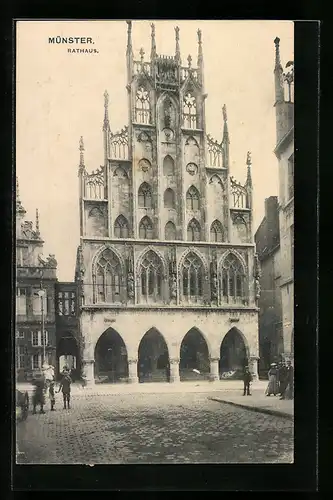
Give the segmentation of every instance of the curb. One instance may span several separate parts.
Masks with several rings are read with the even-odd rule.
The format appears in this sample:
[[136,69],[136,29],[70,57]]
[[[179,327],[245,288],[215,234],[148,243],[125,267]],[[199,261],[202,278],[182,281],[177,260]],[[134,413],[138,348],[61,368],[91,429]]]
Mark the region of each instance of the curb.
[[224,400],[210,397],[210,400],[230,405],[246,409],[250,411],[266,414],[271,415],[282,417],[287,419],[292,420],[294,419],[293,415],[277,410],[272,410],[274,409],[256,407],[242,404]]

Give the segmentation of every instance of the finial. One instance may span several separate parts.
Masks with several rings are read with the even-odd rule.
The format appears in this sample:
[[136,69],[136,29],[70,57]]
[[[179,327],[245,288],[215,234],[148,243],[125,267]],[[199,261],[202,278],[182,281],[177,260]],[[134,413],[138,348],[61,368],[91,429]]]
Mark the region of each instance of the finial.
[[225,123],[227,120],[227,111],[226,106],[224,103],[222,110],[223,114],[223,119]]
[[277,36],[274,41],[275,47],[275,68],[279,68],[281,67],[280,54],[280,40]]
[[109,130],[109,117],[108,113],[109,97],[107,90],[105,90],[104,95],[104,106],[105,110],[104,114],[103,131],[106,131],[108,128]]
[[198,42],[200,46],[202,43],[202,33],[200,29],[198,29],[197,32],[198,38]]
[[156,49],[155,32],[155,26],[153,22],[151,25],[151,40],[152,38],[151,45],[151,58],[152,60],[155,59],[156,55]]
[[187,59],[188,61],[188,67],[191,68],[192,60],[192,58],[190,54]]
[[176,43],[175,58],[177,63],[180,64],[181,64],[180,46],[179,43],[179,34],[180,30],[178,26],[177,26],[173,29],[175,29],[175,37]]
[[133,55],[132,46],[131,34],[132,32],[132,21],[128,20],[126,21],[128,26],[127,35],[128,35],[127,42],[127,55]]
[[81,136],[80,139],[79,143],[80,159],[80,166],[84,166],[84,147],[83,136]]
[[142,64],[144,61],[144,57],[145,53],[143,48],[141,48],[139,54],[140,52],[141,62]]
[[38,237],[40,235],[39,222],[39,215],[38,208],[36,208],[36,233]]
[[252,161],[251,158],[251,152],[248,151],[247,154],[247,161],[246,159],[247,167],[247,182],[246,182],[249,187],[252,187],[252,183],[251,168]]

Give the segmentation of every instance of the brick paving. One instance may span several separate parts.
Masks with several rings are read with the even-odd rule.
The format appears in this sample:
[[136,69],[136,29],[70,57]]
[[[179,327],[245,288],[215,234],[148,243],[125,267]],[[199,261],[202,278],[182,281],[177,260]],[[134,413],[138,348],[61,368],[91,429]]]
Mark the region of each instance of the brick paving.
[[27,421],[17,423],[17,463],[47,463],[78,464],[129,463],[253,463],[293,462],[293,427],[292,422],[277,416],[261,414],[210,400],[208,393],[140,394],[91,395],[87,394],[74,398],[71,410],[63,410],[59,393],[57,400],[57,410],[53,413],[46,407],[46,414],[29,415]]

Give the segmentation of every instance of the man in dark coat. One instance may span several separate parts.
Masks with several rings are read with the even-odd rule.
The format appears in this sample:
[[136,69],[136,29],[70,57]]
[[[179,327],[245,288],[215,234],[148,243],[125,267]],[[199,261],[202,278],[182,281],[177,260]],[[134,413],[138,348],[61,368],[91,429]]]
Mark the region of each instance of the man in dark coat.
[[286,374],[286,386],[284,392],[281,397],[280,399],[293,399],[294,389],[294,369],[292,365],[290,360],[287,361]]
[[37,405],[40,405],[40,413],[43,414],[46,412],[44,410],[45,398],[44,394],[45,390],[45,381],[43,377],[39,378],[37,378],[33,380],[34,389],[33,396],[33,414],[36,414],[36,409]]
[[58,392],[60,392],[61,389],[63,394],[64,409],[68,408],[69,410],[70,408],[70,399],[71,385],[72,381],[68,372],[64,372],[62,380],[61,380]]
[[249,368],[250,367],[246,366],[244,372],[243,378],[244,386],[244,391],[243,396],[247,395],[251,395],[250,390],[250,384],[253,378],[249,370]]

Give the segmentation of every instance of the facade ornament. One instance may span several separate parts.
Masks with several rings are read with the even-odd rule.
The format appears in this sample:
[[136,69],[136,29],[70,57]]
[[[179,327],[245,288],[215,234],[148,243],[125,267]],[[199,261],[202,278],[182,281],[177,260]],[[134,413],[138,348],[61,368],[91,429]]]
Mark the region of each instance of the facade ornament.
[[138,360],[136,359],[128,359],[128,364],[131,365],[137,364]]
[[83,277],[85,273],[84,259],[83,256],[82,250],[82,246],[80,245],[78,249],[78,253],[79,267],[80,276]]
[[256,253],[254,256],[254,277],[257,279],[259,279],[261,275],[261,268],[258,254]]
[[187,57],[188,63],[188,67],[190,70],[192,63],[192,59],[191,55],[188,55],[188,59]]
[[255,293],[256,301],[257,303],[260,297],[261,292],[261,288],[260,283],[258,278],[256,278],[255,281]]
[[49,254],[49,256],[47,258],[47,267],[53,268],[57,268],[57,261],[54,254]]
[[171,358],[170,360],[169,358],[169,362],[171,365],[175,365],[180,363],[180,359],[176,358]]
[[135,295],[135,287],[134,272],[134,268],[133,249],[131,245],[127,250],[127,289],[128,297],[132,299]]
[[180,30],[178,26],[176,26],[175,29],[176,48],[175,55],[176,63],[181,64],[180,48],[179,41],[179,32]]
[[40,237],[39,219],[39,215],[38,208],[36,208],[36,236],[39,237]]
[[170,280],[170,292],[171,298],[177,298],[177,278],[175,274],[172,274]]
[[38,260],[39,264],[43,267],[46,267],[47,265],[47,260],[44,259],[42,254],[40,254],[42,253],[38,254]]
[[143,48],[141,48],[139,54],[140,54],[141,64],[145,63],[144,62],[144,57],[145,53]]
[[218,288],[217,267],[217,259],[216,250],[214,247],[212,255],[212,260],[210,265],[211,283],[211,296],[212,300],[216,300],[218,296]]
[[227,120],[227,109],[225,104],[224,104],[222,109],[223,115],[223,119],[225,123]]

